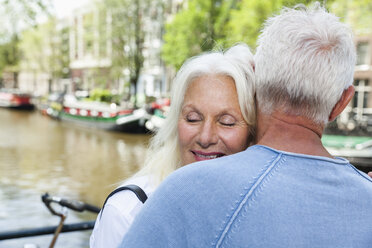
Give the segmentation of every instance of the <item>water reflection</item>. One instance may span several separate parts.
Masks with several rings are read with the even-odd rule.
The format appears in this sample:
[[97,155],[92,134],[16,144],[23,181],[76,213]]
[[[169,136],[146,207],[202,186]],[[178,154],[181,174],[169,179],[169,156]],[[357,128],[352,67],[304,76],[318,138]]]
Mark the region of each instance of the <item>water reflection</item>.
[[[85,201],[100,206],[106,196],[119,182],[133,174],[143,162],[149,137],[148,135],[129,134],[110,132],[94,129],[88,129],[52,120],[35,112],[12,111],[7,109],[0,109],[0,232],[6,227],[12,229],[20,227],[35,227],[34,223],[56,225],[59,219],[51,216],[40,200],[40,195],[47,191],[52,194]],[[57,247],[86,247],[89,234],[76,234],[62,234],[72,239],[72,235],[76,236],[74,245],[70,246],[66,243],[62,246],[61,238],[57,243]],[[14,246],[10,245],[17,241],[0,241],[0,247],[18,247],[32,239],[28,238]],[[66,220],[91,219],[95,216],[71,214]]]

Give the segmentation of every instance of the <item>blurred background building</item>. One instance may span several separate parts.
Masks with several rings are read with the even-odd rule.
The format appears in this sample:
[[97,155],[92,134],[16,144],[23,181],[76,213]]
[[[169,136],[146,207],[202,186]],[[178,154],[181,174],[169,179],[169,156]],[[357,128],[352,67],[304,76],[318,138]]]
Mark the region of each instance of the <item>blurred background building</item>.
[[[123,101],[134,101],[139,105],[157,98],[168,97],[173,76],[186,59],[199,53],[213,49],[224,49],[240,41],[246,42],[254,50],[257,38],[263,22],[266,18],[279,10],[283,4],[277,1],[241,0],[107,0],[89,1],[62,18],[50,14],[41,22],[27,26],[24,12],[15,12],[15,6],[28,7],[27,14],[37,2],[41,6],[49,1],[41,0],[19,1],[4,1],[3,19],[8,16],[8,25],[6,21],[0,31],[0,69],[1,78],[0,86],[30,91],[39,96],[55,92],[64,92],[86,94],[95,89],[105,89],[120,96]],[[371,94],[372,66],[372,2],[363,0],[329,0],[323,2],[330,10],[340,17],[353,28],[358,59],[355,71],[355,80],[356,94],[348,108],[337,121],[337,126],[344,130],[352,130],[359,127],[366,128],[372,126],[372,98]],[[290,6],[300,3],[310,4],[315,1],[287,0],[285,5]]]

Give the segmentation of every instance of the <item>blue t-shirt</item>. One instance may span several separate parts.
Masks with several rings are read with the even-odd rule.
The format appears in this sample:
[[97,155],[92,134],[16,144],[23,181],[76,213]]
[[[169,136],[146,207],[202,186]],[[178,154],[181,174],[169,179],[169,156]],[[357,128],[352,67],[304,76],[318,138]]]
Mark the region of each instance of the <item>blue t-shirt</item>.
[[265,146],[255,145],[240,153],[218,159],[194,163],[178,170],[165,180],[155,193],[148,200],[125,237],[121,247],[246,247],[297,247],[372,247],[372,181],[367,175],[353,167],[347,160],[340,158],[335,159],[278,151]]

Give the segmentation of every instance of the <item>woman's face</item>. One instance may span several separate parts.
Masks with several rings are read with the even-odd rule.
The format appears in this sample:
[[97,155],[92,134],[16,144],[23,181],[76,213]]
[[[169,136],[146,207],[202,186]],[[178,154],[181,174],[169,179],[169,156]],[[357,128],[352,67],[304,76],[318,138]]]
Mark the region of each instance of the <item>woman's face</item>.
[[249,142],[248,138],[250,129],[244,120],[239,106],[238,97],[233,79],[231,77],[219,75],[213,75],[209,76],[202,76],[191,82],[186,92],[178,124],[178,139],[180,147],[182,166],[193,162],[211,159],[240,152],[247,148]]

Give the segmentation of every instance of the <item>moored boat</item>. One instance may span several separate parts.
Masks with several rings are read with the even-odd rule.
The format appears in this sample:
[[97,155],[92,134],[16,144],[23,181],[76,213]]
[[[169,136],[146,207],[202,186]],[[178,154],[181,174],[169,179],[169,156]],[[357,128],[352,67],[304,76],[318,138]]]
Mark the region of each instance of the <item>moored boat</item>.
[[165,98],[166,99],[159,99],[158,101],[151,104],[150,112],[151,116],[146,122],[145,125],[148,130],[153,132],[159,129],[163,124],[168,113],[169,109],[170,103],[169,99]]
[[146,132],[145,123],[151,116],[143,109],[137,109],[121,107],[113,103],[110,104],[106,103],[89,101],[67,100],[65,99],[61,105],[56,104],[52,105],[45,111],[48,115],[61,120],[71,122],[85,126],[109,130],[137,133]]
[[[56,109],[60,110],[62,105],[61,105],[63,101],[65,94],[66,93],[60,92],[54,92],[46,96],[40,97],[35,101],[36,103],[36,107],[41,114],[46,115],[47,115],[51,114],[50,110]],[[49,114],[48,113],[49,110]]]
[[145,125],[146,127],[149,131],[153,132],[159,129],[163,124],[165,120],[165,115],[159,110],[155,110],[153,115],[151,115],[150,119],[146,121]]
[[355,136],[333,135],[323,135],[322,140],[323,144],[331,155],[339,157],[343,157],[347,159],[359,169],[363,171],[367,172],[372,170],[372,137],[360,136]]
[[19,91],[21,90],[13,89],[1,89],[0,92],[0,107],[12,108],[21,109],[30,109],[30,110],[34,108],[34,104],[32,102],[32,96],[30,93]]

